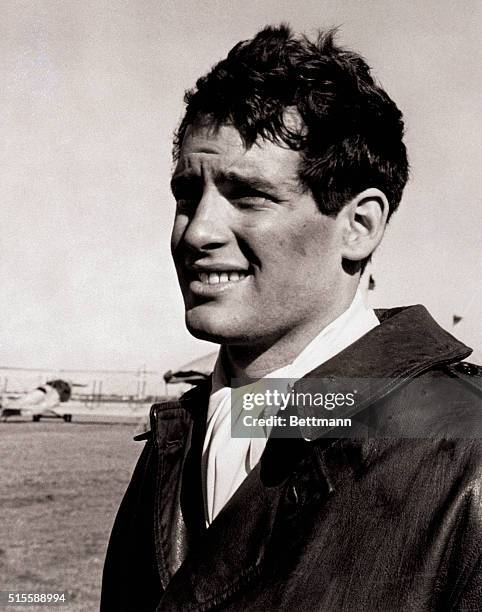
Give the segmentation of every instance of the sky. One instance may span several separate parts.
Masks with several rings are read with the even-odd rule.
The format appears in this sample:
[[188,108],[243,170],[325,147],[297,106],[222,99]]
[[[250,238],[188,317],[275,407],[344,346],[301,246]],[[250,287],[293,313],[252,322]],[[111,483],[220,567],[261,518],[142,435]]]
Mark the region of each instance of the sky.
[[[0,366],[77,369],[173,369],[217,347],[191,338],[184,327],[182,302],[168,248],[174,205],[169,189],[172,134],[183,113],[183,93],[240,39],[250,38],[267,23],[289,22],[298,32],[314,33],[318,27],[339,26],[339,42],[361,53],[373,68],[373,72],[404,113],[412,174],[401,205],[371,266],[377,287],[369,296],[373,305],[387,307],[423,302],[439,323],[475,349],[474,360],[482,359],[480,261],[482,133],[481,114],[482,85],[481,76],[482,3],[478,0],[452,1],[333,0],[299,1],[207,0],[3,0],[0,28],[0,132],[2,215],[0,226]],[[453,328],[454,313],[463,319]]]

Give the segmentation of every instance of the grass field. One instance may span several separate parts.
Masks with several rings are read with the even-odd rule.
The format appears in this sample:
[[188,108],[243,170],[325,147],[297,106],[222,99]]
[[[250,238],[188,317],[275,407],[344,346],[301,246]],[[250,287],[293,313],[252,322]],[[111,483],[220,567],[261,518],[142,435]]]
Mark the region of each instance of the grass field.
[[6,607],[5,610],[37,609],[76,612],[97,611],[99,607],[100,587],[103,562],[110,530],[119,504],[143,444],[131,440],[138,431],[136,425],[71,423],[56,422],[14,422],[0,423],[0,591],[41,592],[67,592],[71,603],[62,606]]

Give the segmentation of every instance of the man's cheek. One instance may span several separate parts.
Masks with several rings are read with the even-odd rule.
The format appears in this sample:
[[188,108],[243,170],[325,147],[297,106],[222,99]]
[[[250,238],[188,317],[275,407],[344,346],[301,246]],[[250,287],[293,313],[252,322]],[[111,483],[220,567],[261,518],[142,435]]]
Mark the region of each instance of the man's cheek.
[[170,246],[171,254],[174,258],[175,256],[177,247],[178,247],[179,242],[180,238],[180,234],[176,226],[174,226],[171,235]]
[[172,230],[171,235],[171,251],[174,256],[176,250],[179,246],[188,224],[188,218],[186,215],[182,215],[176,214],[174,221]]
[[298,255],[302,258],[307,258],[307,252],[305,244],[306,236],[303,234],[295,234],[291,239],[285,248],[294,255]]

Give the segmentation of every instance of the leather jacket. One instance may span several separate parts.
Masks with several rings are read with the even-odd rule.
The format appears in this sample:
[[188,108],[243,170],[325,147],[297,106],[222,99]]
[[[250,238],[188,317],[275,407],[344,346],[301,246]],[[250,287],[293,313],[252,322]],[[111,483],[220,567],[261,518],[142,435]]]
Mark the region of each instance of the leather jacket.
[[[350,438],[323,435],[290,439],[270,438],[262,458],[209,528],[205,528],[200,473],[200,464],[210,384],[199,385],[177,401],[152,406],[151,431],[139,438],[147,440],[114,524],[104,568],[101,611],[238,611],[383,611],[482,610],[482,418],[479,367],[461,361],[472,351],[438,326],[422,305],[376,312],[382,324],[298,382],[299,389],[309,384],[308,378],[364,377],[372,383],[366,387],[363,408],[358,414],[363,432]],[[394,435],[408,423],[422,424],[424,435]],[[362,435],[373,430],[377,435]]]

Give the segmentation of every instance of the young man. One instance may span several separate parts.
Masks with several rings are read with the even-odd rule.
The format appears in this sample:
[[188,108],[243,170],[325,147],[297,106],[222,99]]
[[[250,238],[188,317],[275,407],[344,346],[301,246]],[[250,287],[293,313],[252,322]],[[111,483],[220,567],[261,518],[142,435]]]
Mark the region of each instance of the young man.
[[[382,239],[387,221],[398,206],[408,173],[401,112],[375,81],[362,57],[335,46],[330,32],[313,43],[282,28],[266,28],[252,40],[239,43],[186,97],[187,110],[176,137],[172,189],[177,205],[172,238],[172,251],[185,303],[187,327],[197,337],[220,343],[221,349],[212,379],[176,401],[152,407],[151,432],[114,525],[104,571],[102,610],[401,610],[480,609],[482,590],[481,415],[476,366],[460,362],[472,352],[439,327],[422,306],[375,312],[365,305],[358,287],[363,268]],[[346,400],[351,380],[352,402],[337,404],[338,414],[350,418],[349,433],[318,418],[327,407],[291,405],[297,435],[284,437],[280,427],[266,427],[270,438],[234,437],[231,430],[231,387],[253,390],[246,381],[286,380],[285,392],[321,395],[336,389]]]

